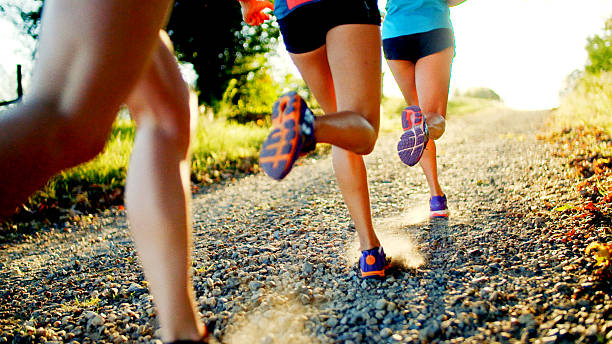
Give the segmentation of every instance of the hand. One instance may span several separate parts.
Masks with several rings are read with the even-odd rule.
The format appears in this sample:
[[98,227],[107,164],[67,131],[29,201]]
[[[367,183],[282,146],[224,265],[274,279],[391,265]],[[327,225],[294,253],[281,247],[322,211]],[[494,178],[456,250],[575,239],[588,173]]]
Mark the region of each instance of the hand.
[[274,6],[271,2],[264,0],[241,0],[240,3],[242,7],[243,20],[249,25],[255,26],[260,25],[265,21],[270,19],[270,14],[263,12],[266,9],[274,10]]
[[447,3],[449,7],[453,7],[458,5],[462,3],[467,0],[447,0]]

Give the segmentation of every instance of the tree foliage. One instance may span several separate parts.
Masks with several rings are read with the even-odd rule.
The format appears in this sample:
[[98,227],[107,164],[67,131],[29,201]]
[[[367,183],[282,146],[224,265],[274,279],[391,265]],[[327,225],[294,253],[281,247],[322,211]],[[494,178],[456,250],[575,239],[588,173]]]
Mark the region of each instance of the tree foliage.
[[265,24],[256,28],[244,26],[238,1],[186,0],[177,0],[167,28],[180,60],[192,63],[198,76],[197,86],[200,92],[200,100],[209,104],[213,104],[222,98],[224,92],[232,79],[241,79],[262,67],[263,63],[253,64],[257,60],[245,58],[269,52],[279,35],[278,25]]
[[4,0],[0,5],[0,13],[5,18],[9,20],[24,33],[35,39],[38,39],[39,30],[39,25],[42,13],[42,8],[43,0],[30,0],[26,2],[11,0]]
[[605,24],[603,36],[596,35],[588,38],[586,49],[588,53],[588,62],[585,68],[586,72],[593,74],[605,71],[612,71],[612,17],[609,17]]
[[227,87],[224,92],[220,103],[217,109],[218,115],[244,123],[251,121],[263,120],[269,113],[280,92],[280,86],[270,76],[266,67],[261,68],[257,67],[265,65],[265,60],[262,55],[243,57],[243,61],[235,66],[232,74],[238,77],[230,79]]
[[[208,104],[213,104],[220,100],[231,79],[240,79],[252,72],[256,72],[264,64],[254,64],[249,60],[250,69],[234,67],[245,61],[244,57],[259,55],[271,51],[280,33],[275,22],[254,28],[243,25],[239,2],[235,0],[176,0],[167,27],[168,32],[175,46],[179,60],[193,64],[195,70],[198,75],[197,87],[201,93],[200,100]],[[0,4],[0,12],[15,12],[13,21],[29,35],[37,39],[42,9],[43,0],[30,0],[30,6],[26,8],[7,3]]]
[[475,98],[495,100],[497,101],[501,101],[501,97],[493,90],[489,88],[483,87],[480,87],[476,88],[471,88],[463,92],[456,92],[457,94],[458,95]]

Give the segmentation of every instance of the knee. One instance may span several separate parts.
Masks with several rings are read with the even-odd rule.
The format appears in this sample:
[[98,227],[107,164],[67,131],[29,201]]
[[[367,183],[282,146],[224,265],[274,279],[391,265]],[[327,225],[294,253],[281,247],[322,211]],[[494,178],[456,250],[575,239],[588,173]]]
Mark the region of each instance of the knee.
[[170,144],[176,147],[178,151],[182,152],[182,154],[187,154],[190,144],[191,133],[190,122],[190,111],[179,111],[177,115],[158,124],[157,128],[164,136],[166,141]]
[[138,135],[152,135],[163,141],[165,145],[169,145],[186,154],[189,150],[190,140],[192,129],[195,125],[196,118],[195,113],[191,110],[192,106],[166,103],[164,111],[157,111],[149,107],[142,108],[130,107],[130,111],[136,120],[138,127]]
[[365,138],[363,144],[362,149],[356,153],[361,155],[365,155],[369,154],[373,151],[377,139],[377,135],[373,132],[372,134]]
[[436,140],[442,136],[445,131],[445,118],[442,114],[434,112],[426,112],[425,114],[426,122],[428,127],[429,133],[429,138]]
[[108,127],[101,127],[93,128],[94,124],[89,125],[81,120],[77,120],[73,118],[68,118],[63,121],[63,125],[60,132],[63,150],[67,157],[71,157],[76,164],[88,161],[94,158],[103,151],[110,132],[110,123]]
[[[50,126],[51,141],[49,145],[53,155],[52,158],[59,162],[62,168],[71,167],[90,160],[94,158],[103,151],[110,132],[110,128],[112,124],[112,119],[107,125],[94,120],[88,121],[86,116],[78,113],[70,112],[59,113],[52,121],[54,124]],[[106,115],[114,118],[114,113]]]
[[361,139],[361,144],[358,150],[354,152],[361,155],[366,155],[371,153],[375,147],[376,142],[378,137],[378,123],[372,123],[364,118],[363,117],[364,122],[364,126],[366,129]]

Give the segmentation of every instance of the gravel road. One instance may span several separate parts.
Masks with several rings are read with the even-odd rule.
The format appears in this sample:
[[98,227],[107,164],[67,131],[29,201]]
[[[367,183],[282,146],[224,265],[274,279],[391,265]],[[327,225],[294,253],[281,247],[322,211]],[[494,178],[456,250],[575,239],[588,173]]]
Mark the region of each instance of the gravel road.
[[[194,197],[194,279],[199,307],[206,322],[216,321],[215,335],[225,343],[508,343],[517,342],[560,343],[612,341],[612,303],[609,292],[597,292],[597,298],[576,297],[577,292],[594,286],[573,267],[586,263],[579,250],[560,241],[546,230],[548,217],[537,215],[544,201],[564,198],[570,187],[560,162],[550,155],[550,147],[534,137],[548,116],[548,112],[521,112],[498,109],[450,119],[446,133],[438,142],[440,180],[449,200],[450,220],[428,220],[428,189],[420,168],[409,168],[400,162],[394,150],[399,132],[381,136],[374,152],[367,159],[375,226],[387,253],[395,263],[386,280],[361,280],[357,274],[357,239],[334,178],[329,157],[304,159],[283,182],[275,182],[262,174],[247,177]],[[124,214],[118,211],[95,217],[83,217],[79,223],[66,225],[16,243],[4,244],[0,251],[0,343],[61,342],[84,343],[159,343],[154,311],[129,234]]]

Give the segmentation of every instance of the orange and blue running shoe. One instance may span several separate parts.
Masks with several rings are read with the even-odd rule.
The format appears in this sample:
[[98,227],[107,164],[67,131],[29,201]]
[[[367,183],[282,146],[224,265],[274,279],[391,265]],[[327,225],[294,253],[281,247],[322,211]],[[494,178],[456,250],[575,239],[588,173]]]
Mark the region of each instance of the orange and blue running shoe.
[[299,156],[315,149],[316,143],[314,136],[314,123],[315,117],[303,99],[295,92],[290,92],[281,96],[274,104],[271,118],[273,125],[272,130],[264,142],[260,151],[260,165],[267,175],[274,179],[279,180],[283,179],[290,171]]
[[430,218],[447,218],[449,215],[447,204],[447,200],[446,195],[441,196],[432,196],[430,200]]
[[379,278],[385,276],[385,270],[389,267],[390,263],[386,256],[382,247],[377,247],[372,249],[363,251],[359,261],[359,265],[361,273],[362,278]]
[[401,117],[402,121],[402,125],[404,132],[401,137],[397,147],[399,156],[401,161],[410,166],[416,165],[421,158],[426,147],[429,137],[428,130],[425,119],[419,107],[417,106],[410,106],[403,109]]

